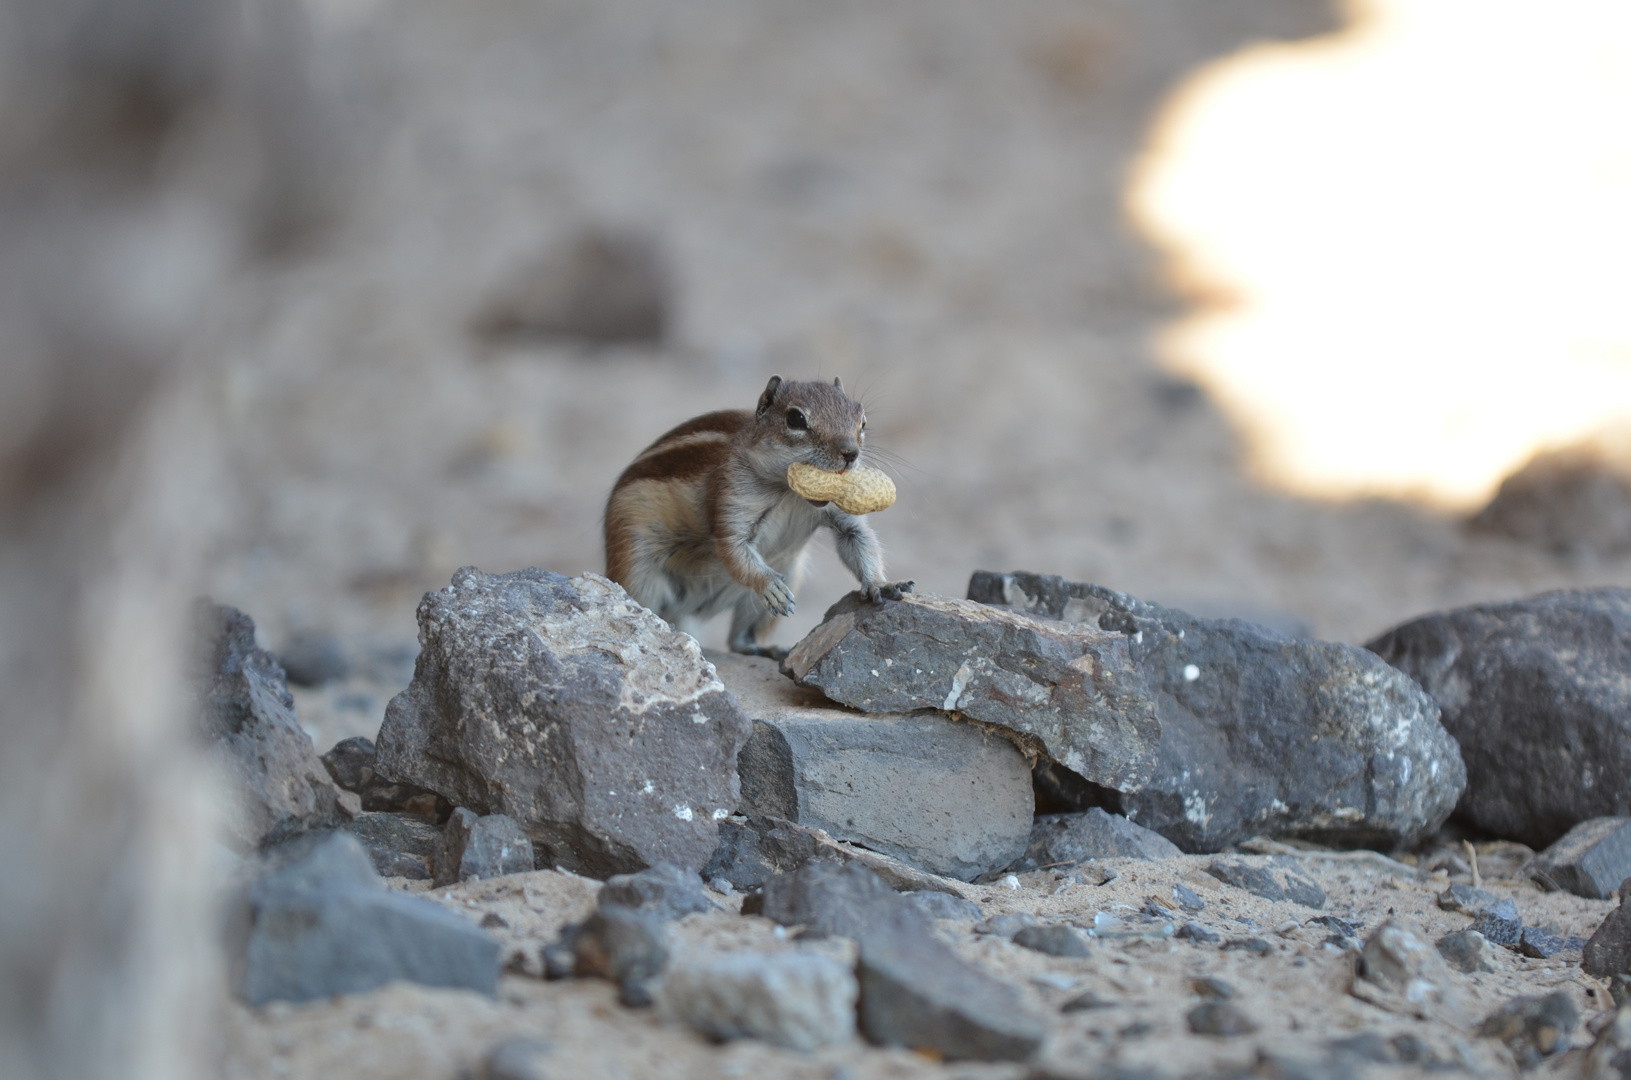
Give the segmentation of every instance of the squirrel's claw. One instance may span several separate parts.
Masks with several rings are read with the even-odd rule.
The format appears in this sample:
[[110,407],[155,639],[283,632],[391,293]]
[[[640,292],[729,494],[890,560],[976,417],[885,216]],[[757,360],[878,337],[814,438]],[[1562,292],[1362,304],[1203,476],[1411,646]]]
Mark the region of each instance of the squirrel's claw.
[[761,598],[772,613],[778,616],[791,616],[795,610],[794,594],[784,580],[778,578],[772,580],[761,593]]
[[898,582],[885,582],[866,586],[864,590],[867,599],[873,603],[880,603],[884,600],[899,600],[904,595],[913,591],[915,580],[907,580]]

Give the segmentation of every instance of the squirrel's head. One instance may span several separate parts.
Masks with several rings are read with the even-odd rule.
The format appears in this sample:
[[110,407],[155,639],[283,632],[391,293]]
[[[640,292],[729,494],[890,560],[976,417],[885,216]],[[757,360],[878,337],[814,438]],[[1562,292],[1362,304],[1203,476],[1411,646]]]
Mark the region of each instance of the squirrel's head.
[[762,450],[769,450],[776,461],[767,463],[782,470],[794,462],[803,462],[827,471],[840,472],[858,463],[864,450],[866,422],[863,406],[845,393],[841,381],[835,378],[830,385],[823,382],[789,382],[773,375],[759,400],[755,415],[757,443]]

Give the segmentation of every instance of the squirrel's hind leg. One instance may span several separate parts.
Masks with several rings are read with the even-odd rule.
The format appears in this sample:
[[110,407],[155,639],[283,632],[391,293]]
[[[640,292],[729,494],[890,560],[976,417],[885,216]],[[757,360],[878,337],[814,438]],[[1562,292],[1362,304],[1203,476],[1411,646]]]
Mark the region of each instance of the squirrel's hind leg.
[[758,643],[768,637],[779,618],[770,612],[759,597],[748,593],[734,606],[728,642],[730,651],[741,654],[767,657],[778,661],[786,655],[786,649]]

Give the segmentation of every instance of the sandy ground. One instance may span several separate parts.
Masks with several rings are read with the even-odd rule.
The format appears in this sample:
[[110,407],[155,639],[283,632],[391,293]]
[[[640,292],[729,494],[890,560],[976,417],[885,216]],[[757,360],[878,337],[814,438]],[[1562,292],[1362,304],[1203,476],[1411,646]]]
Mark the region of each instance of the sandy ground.
[[[298,694],[299,712],[321,749],[348,735],[376,733],[386,700],[410,677],[416,600],[459,567],[600,570],[600,510],[613,479],[638,450],[673,423],[709,409],[751,406],[768,376],[842,378],[866,400],[874,445],[901,486],[898,506],[876,518],[896,575],[959,596],[974,568],[1051,571],[1210,615],[1237,614],[1355,642],[1425,610],[1576,584],[1631,583],[1631,560],[1585,564],[1466,534],[1455,520],[1411,504],[1311,502],[1260,489],[1239,472],[1236,436],[1206,398],[1150,362],[1149,336],[1177,312],[1156,258],[1122,222],[1121,182],[1163,97],[1194,67],[1256,39],[1318,34],[1336,25],[1322,5],[1291,0],[1043,0],[821,4],[703,0],[694,3],[314,0],[315,33],[356,118],[359,180],[355,207],[283,266],[256,274],[218,314],[211,347],[224,363],[217,391],[232,437],[224,468],[236,495],[204,569],[214,596],[252,613],[273,649],[299,631],[333,632],[372,662],[347,682]],[[229,1076],[454,1077],[503,1033],[538,1032],[559,1046],[567,1075],[884,1077],[946,1074],[926,1058],[854,1044],[805,1058],[750,1043],[719,1048],[615,1002],[609,987],[507,977],[499,999],[403,987],[311,1007],[234,1010],[225,1048]],[[960,950],[1025,987],[1039,1008],[1055,1010],[1068,991],[1034,981],[1051,974],[1117,998],[1116,1009],[1058,1017],[1048,1059],[1074,1068],[1114,1060],[1174,1067],[1249,1060],[1256,1045],[1303,1044],[1357,1029],[1419,1030],[1448,1056],[1462,1053],[1450,1033],[1382,1013],[1344,993],[1348,961],[1294,930],[1263,960],[1210,947],[1099,945],[1089,961],[1055,961],[946,926]],[[672,333],[657,347],[493,346],[471,332],[471,319],[534,263],[586,224],[643,230],[661,245],[673,284]],[[1208,899],[1207,918],[1251,919],[1264,928],[1305,916],[1218,886],[1186,861],[1128,868],[1113,886],[1054,891],[1050,876],[1026,878],[1018,892],[973,888],[989,911],[1036,910],[1084,921],[1183,879]],[[534,942],[590,902],[589,884],[543,872],[449,892],[446,902],[514,913],[516,933]],[[1467,921],[1435,910],[1425,887],[1313,863],[1333,902],[1373,927],[1390,906],[1438,933]],[[1205,970],[1252,989],[1245,1006],[1265,1027],[1258,1037],[1217,1043],[1184,1033],[1185,977]],[[1586,991],[1570,968],[1506,957],[1503,972],[1468,981],[1481,1004],[1555,985]],[[825,546],[778,641],[790,645],[851,585]],[[1605,907],[1512,885],[1530,919],[1588,932]],[[717,948],[735,934],[769,940],[764,924],[719,913],[684,925],[687,947]],[[950,1076],[1016,1076],[1020,1067],[954,1066]]]

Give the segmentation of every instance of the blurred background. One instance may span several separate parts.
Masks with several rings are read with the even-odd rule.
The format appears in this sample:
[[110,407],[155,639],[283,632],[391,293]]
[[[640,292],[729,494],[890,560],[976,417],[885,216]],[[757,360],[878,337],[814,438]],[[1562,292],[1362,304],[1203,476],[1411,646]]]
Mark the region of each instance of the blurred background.
[[[1058,0],[861,2],[568,0],[8,0],[0,9],[0,483],[11,802],[36,807],[38,788],[115,792],[58,827],[127,850],[100,822],[125,812],[127,834],[169,836],[194,784],[150,794],[181,717],[170,676],[177,603],[200,592],[248,611],[296,678],[299,714],[319,746],[377,730],[386,701],[411,675],[417,599],[460,567],[601,570],[600,513],[613,479],[658,433],[700,411],[752,405],[768,376],[841,378],[866,401],[873,444],[901,488],[898,505],[875,520],[895,575],[958,596],[975,568],[1054,572],[1208,615],[1244,615],[1285,631],[1359,643],[1412,614],[1576,584],[1631,584],[1631,200],[1631,18],[1615,0]],[[54,948],[70,935],[51,875],[16,898],[52,927],[6,963],[82,988]],[[851,584],[826,545],[777,641],[791,645]],[[117,874],[90,843],[58,864],[95,899]],[[11,854],[40,859],[52,840],[9,818]],[[9,1015],[26,1031],[56,1005],[17,999]],[[123,1018],[156,1046],[170,1045],[161,1020]]]

